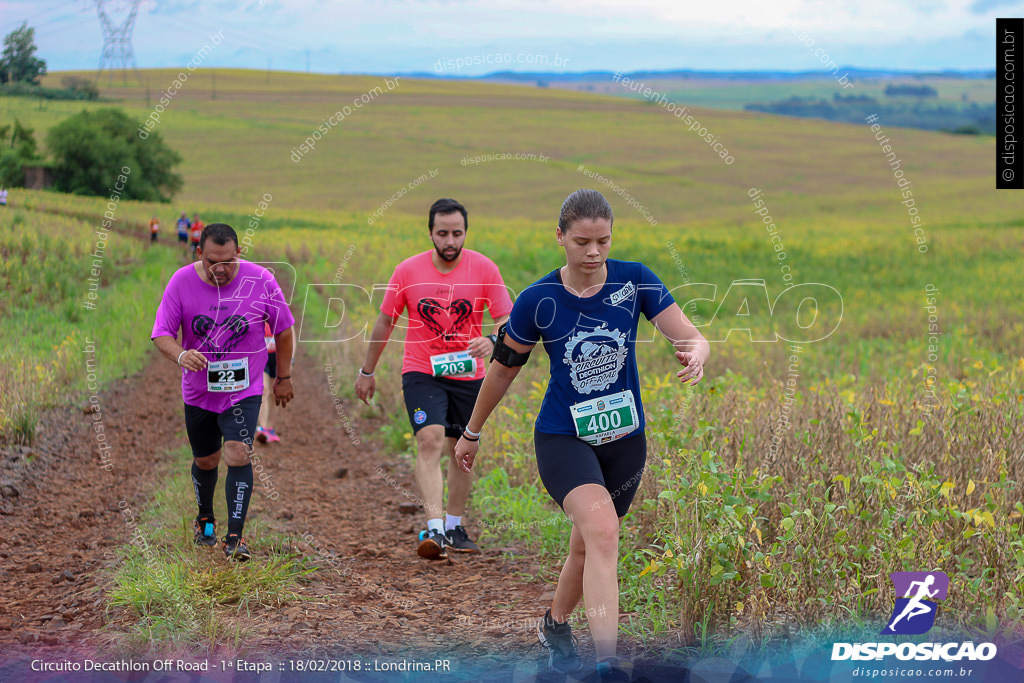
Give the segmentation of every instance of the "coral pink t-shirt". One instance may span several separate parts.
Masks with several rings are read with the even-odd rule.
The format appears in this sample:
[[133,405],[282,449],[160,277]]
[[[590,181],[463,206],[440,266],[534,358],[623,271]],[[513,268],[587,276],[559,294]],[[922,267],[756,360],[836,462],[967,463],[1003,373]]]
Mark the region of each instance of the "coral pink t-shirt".
[[[490,259],[480,253],[464,248],[458,265],[450,273],[440,273],[432,262],[432,250],[408,258],[397,266],[390,280],[380,309],[384,314],[396,317],[408,309],[409,323],[405,340],[402,373],[417,372],[432,374],[431,356],[467,350],[470,340],[482,336],[483,309],[487,309],[494,320],[511,312],[512,302],[498,268]],[[483,378],[487,358],[477,359],[477,370],[474,375],[455,378],[470,380]]]

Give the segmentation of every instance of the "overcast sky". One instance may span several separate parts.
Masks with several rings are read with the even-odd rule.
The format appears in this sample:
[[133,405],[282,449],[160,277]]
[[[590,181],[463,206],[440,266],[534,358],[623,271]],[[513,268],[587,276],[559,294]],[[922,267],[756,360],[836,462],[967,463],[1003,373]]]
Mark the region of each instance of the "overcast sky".
[[[697,3],[686,0],[201,0],[142,0],[135,23],[132,44],[139,67],[183,66],[221,30],[224,40],[204,59],[202,66],[291,69],[328,73],[385,73],[423,71],[455,75],[476,75],[504,69],[519,71],[655,70],[684,68],[706,70],[815,70],[828,58],[843,66],[909,70],[994,69],[995,16],[1024,16],[1024,0],[780,0]],[[0,0],[0,29],[5,35],[25,20],[36,29],[39,52],[52,70],[97,68],[104,39],[94,0]],[[124,23],[131,0],[109,0],[103,4],[115,29]]]

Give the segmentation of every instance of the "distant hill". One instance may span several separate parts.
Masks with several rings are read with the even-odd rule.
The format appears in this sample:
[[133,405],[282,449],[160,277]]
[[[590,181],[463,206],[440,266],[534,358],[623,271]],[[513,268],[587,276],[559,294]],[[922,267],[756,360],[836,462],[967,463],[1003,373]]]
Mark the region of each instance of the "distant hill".
[[[659,71],[635,71],[618,74],[629,78],[669,80],[676,79],[753,81],[758,82],[820,80],[833,78],[833,73],[827,70],[813,71],[718,71],[680,69]],[[504,71],[494,72],[480,76],[472,76],[447,73],[443,71],[419,71],[397,74],[402,77],[533,83],[540,81],[547,83],[581,83],[611,79],[615,72],[607,71],[592,71],[571,73],[549,72],[524,72]],[[923,78],[978,79],[995,77],[995,70],[948,70],[931,72],[867,69],[852,67],[840,67],[839,73],[846,73],[850,79]]]
[[[844,216],[861,231],[866,216],[884,231],[905,207],[891,199],[896,184],[868,127],[743,111],[744,104],[782,100],[791,83],[735,84],[715,90],[736,97],[735,108],[703,108],[692,94],[657,85],[718,137],[736,163],[728,166],[704,138],[661,105],[641,99],[609,78],[606,91],[542,88],[459,79],[401,79],[393,91],[382,76],[351,76],[217,69],[214,93],[213,70],[199,69],[162,114],[157,132],[184,157],[183,210],[202,211],[205,205],[239,203],[250,213],[265,192],[273,195],[273,209],[330,213],[339,226],[353,221],[351,211],[385,214],[375,225],[388,225],[397,214],[418,216],[439,196],[469,197],[479,225],[496,216],[547,221],[571,189],[596,186],[612,192],[628,221],[644,220],[640,205],[661,224],[748,225],[753,215],[747,191],[769,183],[787,195],[787,216],[773,207],[773,217],[788,224],[807,215],[839,231],[835,217]],[[900,134],[899,151],[905,162],[914,164],[914,186],[927,189],[932,212],[946,220],[1014,220],[1010,195],[991,196],[993,149],[977,138],[906,130]],[[181,69],[146,69],[141,72],[149,83],[100,83],[101,93],[140,122],[153,114],[160,92],[172,82]],[[38,141],[65,116],[111,104],[36,101],[12,97],[2,103],[5,115],[35,129]],[[843,94],[884,98],[885,79],[873,89],[862,83]],[[929,102],[947,102],[971,84],[957,85]],[[801,96],[833,97],[811,82]],[[346,105],[350,110],[332,128],[326,120]],[[59,84],[64,72],[46,75],[44,85]],[[978,92],[993,97],[989,84],[974,80]],[[614,188],[585,173],[595,173],[615,182]],[[297,157],[300,144],[316,146]],[[880,116],[887,129],[896,121]]]
[[482,82],[576,91],[648,100],[666,99],[676,104],[769,113],[852,123],[861,122],[867,114],[883,115],[892,125],[969,134],[995,134],[994,70],[951,70],[922,72],[841,67],[837,70],[789,71],[715,71],[682,69],[621,72],[593,71],[575,73],[498,71],[481,76],[468,76],[445,72],[438,61],[434,73],[420,72],[417,77],[437,80]]

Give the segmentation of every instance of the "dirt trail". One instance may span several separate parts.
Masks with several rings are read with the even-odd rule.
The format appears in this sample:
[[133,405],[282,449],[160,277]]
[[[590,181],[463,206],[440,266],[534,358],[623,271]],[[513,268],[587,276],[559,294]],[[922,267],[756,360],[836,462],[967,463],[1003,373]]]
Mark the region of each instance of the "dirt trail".
[[[542,613],[551,585],[514,578],[513,573],[536,574],[540,567],[531,557],[515,559],[491,546],[478,556],[453,556],[449,561],[429,562],[415,556],[415,534],[423,523],[421,512],[406,516],[398,508],[416,494],[410,466],[399,457],[382,452],[375,442],[379,422],[356,419],[352,405],[336,406],[330,394],[325,369],[300,356],[294,370],[297,399],[277,416],[281,443],[258,447],[259,454],[279,497],[272,501],[257,482],[249,516],[289,535],[296,550],[319,560],[322,567],[301,590],[305,598],[277,610],[257,610],[243,624],[249,635],[241,651],[282,655],[447,655],[478,662],[498,657],[507,662],[516,652],[534,661],[543,655],[527,620]],[[32,448],[8,447],[3,451],[3,479],[7,486],[0,517],[0,580],[4,597],[0,610],[0,647],[7,653],[102,653],[106,587],[113,549],[129,540],[120,509],[123,501],[141,512],[160,483],[152,474],[168,450],[185,444],[177,369],[154,354],[148,368],[100,393],[99,403],[113,467],[103,470],[89,416],[78,406],[49,410],[40,425],[38,444]],[[348,382],[351,374],[336,366],[334,382]],[[252,536],[250,546],[259,562],[261,539]],[[476,538],[480,530],[470,522],[470,533]]]
[[[254,513],[276,520],[273,525],[296,539],[295,546],[309,556],[320,557],[325,569],[307,589],[314,602],[286,607],[281,613],[267,615],[266,649],[326,653],[375,654],[455,652],[473,656],[532,647],[536,637],[526,629],[507,628],[510,612],[520,616],[543,611],[542,595],[551,588],[539,582],[523,583],[511,574],[540,568],[530,561],[508,559],[492,547],[478,556],[451,554],[449,561],[425,561],[415,554],[416,534],[424,523],[421,510],[410,516],[399,511],[400,506],[418,498],[410,466],[399,457],[383,452],[375,435],[381,423],[356,419],[354,405],[336,405],[328,388],[328,370],[300,359],[295,366],[298,397],[286,410],[278,412],[282,442],[259,449],[267,454],[268,472],[281,495],[275,501],[261,496]],[[353,381],[351,369],[332,367],[331,378],[338,384]],[[470,525],[471,534],[477,537],[479,529]]]

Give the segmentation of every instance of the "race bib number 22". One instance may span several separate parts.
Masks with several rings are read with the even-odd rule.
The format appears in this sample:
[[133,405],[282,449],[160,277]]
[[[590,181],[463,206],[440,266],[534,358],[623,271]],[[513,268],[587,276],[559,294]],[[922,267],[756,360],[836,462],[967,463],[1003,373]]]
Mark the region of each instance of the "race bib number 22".
[[207,366],[207,390],[211,392],[229,392],[243,390],[249,386],[248,358],[241,359],[216,361],[209,362]]

